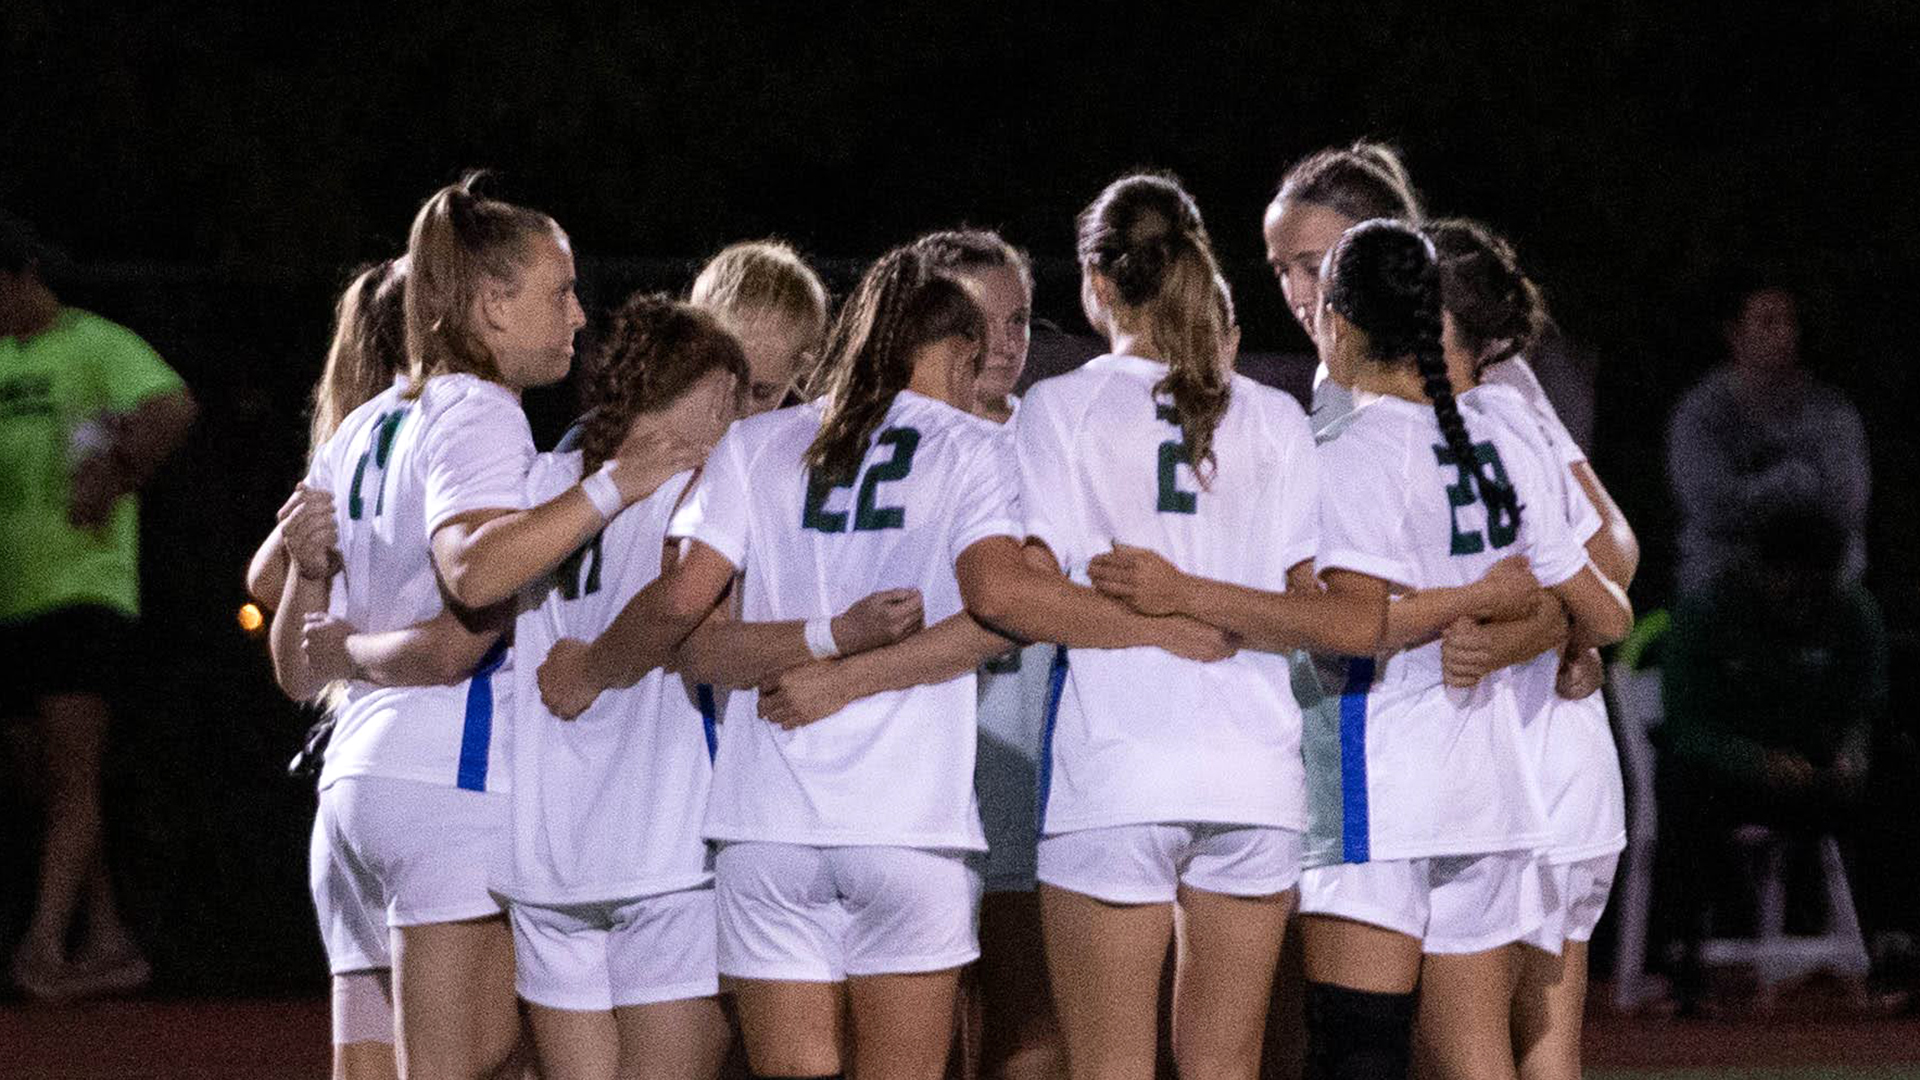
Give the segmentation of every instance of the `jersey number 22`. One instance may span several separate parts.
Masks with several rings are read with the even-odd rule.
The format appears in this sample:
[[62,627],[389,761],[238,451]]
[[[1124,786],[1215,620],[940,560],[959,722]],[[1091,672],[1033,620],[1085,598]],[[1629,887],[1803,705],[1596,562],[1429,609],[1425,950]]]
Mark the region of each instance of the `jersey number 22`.
[[[915,428],[899,427],[885,430],[877,438],[875,447],[890,446],[892,453],[887,462],[870,465],[861,481],[852,516],[852,531],[877,531],[903,528],[905,524],[905,507],[878,507],[878,484],[905,479],[909,474],[922,434]],[[836,535],[849,531],[849,513],[845,511],[828,511],[827,503],[833,489],[853,486],[854,481],[834,482],[813,469],[808,475],[807,493],[803,511],[802,528]]]

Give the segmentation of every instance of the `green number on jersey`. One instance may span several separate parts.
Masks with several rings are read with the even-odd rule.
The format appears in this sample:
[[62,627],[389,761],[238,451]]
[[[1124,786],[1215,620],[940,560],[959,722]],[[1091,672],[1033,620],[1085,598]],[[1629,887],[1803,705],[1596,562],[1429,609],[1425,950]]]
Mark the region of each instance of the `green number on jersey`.
[[565,559],[556,571],[563,600],[573,601],[598,592],[601,586],[601,570],[603,558],[602,542],[604,533],[600,533]]
[[[1446,487],[1450,505],[1451,533],[1450,554],[1455,555],[1478,554],[1490,546],[1495,550],[1513,545],[1518,533],[1517,519],[1504,507],[1487,506],[1487,524],[1484,534],[1476,530],[1462,532],[1458,517],[1459,511],[1477,501],[1477,490],[1471,466],[1459,461],[1446,445],[1434,445],[1437,464],[1457,469],[1457,482]],[[1510,484],[1496,446],[1490,442],[1472,443],[1473,454],[1480,464],[1488,466],[1499,484]]]
[[384,470],[390,455],[395,436],[407,413],[405,408],[377,417],[372,432],[372,443],[359,459],[350,488],[348,506],[350,520],[358,520],[363,517],[364,505],[362,497],[362,486],[370,459],[376,468],[383,471],[378,483],[374,513],[379,516],[384,506]]
[[[904,479],[909,475],[921,436],[916,428],[889,428],[879,435],[877,445],[891,446],[892,453],[888,461],[870,466],[860,484],[852,517],[852,531],[876,531],[903,528],[905,524],[904,507],[877,507],[878,484]],[[849,513],[827,511],[826,505],[833,489],[853,487],[853,480],[834,482],[815,471],[809,471],[807,495],[803,510],[802,528],[835,534],[848,531]]]
[[[1157,511],[1163,513],[1197,514],[1197,496],[1178,487],[1178,467],[1182,464],[1190,464],[1190,451],[1183,438],[1162,442],[1158,447],[1158,492]],[[1166,404],[1156,404],[1156,418],[1178,425],[1178,414],[1173,406]]]

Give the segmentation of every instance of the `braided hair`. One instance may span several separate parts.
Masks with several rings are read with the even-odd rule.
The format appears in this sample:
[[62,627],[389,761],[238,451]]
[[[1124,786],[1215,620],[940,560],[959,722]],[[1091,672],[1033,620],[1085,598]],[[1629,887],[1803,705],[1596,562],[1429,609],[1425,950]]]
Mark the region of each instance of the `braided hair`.
[[1079,215],[1077,251],[1083,272],[1096,271],[1113,283],[1119,302],[1114,318],[1131,330],[1144,331],[1164,354],[1169,371],[1153,392],[1171,397],[1191,465],[1203,486],[1209,481],[1214,463],[1212,440],[1231,398],[1231,359],[1222,352],[1232,321],[1232,304],[1197,206],[1175,176],[1140,172],[1114,181]]
[[403,255],[360,269],[344,290],[336,306],[334,331],[321,376],[312,392],[309,457],[331,436],[348,413],[387,388],[407,368],[403,300],[408,260]]
[[914,352],[924,346],[956,335],[974,344],[976,368],[984,358],[986,332],[984,316],[964,286],[938,270],[926,254],[908,245],[886,253],[867,270],[834,323],[812,394],[826,400],[821,429],[804,456],[807,464],[824,475],[845,478],[857,472],[869,440],[884,419],[896,395],[911,382]]
[[1521,269],[1513,247],[1483,224],[1466,219],[1448,219],[1429,223],[1424,230],[1438,254],[1443,301],[1460,341],[1473,358],[1475,375],[1494,364],[1531,350],[1547,325],[1547,313],[1541,291]]
[[1514,488],[1490,475],[1477,455],[1448,380],[1443,350],[1442,274],[1434,246],[1421,232],[1402,222],[1377,218],[1349,228],[1328,256],[1330,274],[1325,286],[1328,306],[1366,335],[1368,353],[1378,363],[1398,363],[1411,356],[1447,446],[1456,463],[1469,472],[1490,515],[1505,513],[1517,529],[1522,511]]
[[636,416],[667,406],[711,371],[720,370],[734,376],[737,396],[750,380],[742,347],[709,310],[659,294],[634,293],[614,312],[608,332],[587,360],[580,390],[588,412],[580,434],[584,473],[592,473],[618,450]]

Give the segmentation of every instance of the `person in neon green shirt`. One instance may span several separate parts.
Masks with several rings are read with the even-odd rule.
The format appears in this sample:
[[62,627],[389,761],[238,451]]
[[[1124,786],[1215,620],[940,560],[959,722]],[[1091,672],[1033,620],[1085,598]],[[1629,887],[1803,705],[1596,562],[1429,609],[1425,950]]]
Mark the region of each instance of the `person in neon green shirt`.
[[[9,968],[13,983],[34,997],[57,998],[131,988],[147,980],[148,966],[124,926],[114,903],[102,839],[100,764],[109,718],[109,698],[139,611],[137,490],[184,437],[196,410],[183,382],[138,335],[99,316],[63,305],[40,276],[48,252],[25,223],[0,212],[0,648],[15,673],[0,690],[0,719],[34,718],[45,773],[46,825],[34,915]],[[83,912],[86,933],[71,955],[66,947],[70,929]]]

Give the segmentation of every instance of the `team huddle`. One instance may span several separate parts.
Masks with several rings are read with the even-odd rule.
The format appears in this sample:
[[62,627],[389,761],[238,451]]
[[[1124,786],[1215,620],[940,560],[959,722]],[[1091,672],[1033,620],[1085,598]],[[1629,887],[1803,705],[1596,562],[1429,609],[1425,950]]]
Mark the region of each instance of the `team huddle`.
[[[619,306],[580,369],[583,416],[553,452],[537,452],[519,393],[566,377],[581,327],[569,236],[547,215],[450,185],[420,208],[404,255],[365,271],[345,291],[314,407],[311,464],[249,570],[249,587],[276,608],[270,636],[276,678],[292,697],[323,700],[332,718],[311,849],[311,888],[332,972],[336,1076],[484,1077],[534,1067],[552,1077],[717,1077],[737,1029],[755,1077],[941,1077],[960,1013],[981,1027],[983,1073],[1148,1079],[1157,1065],[1163,963],[1172,947],[1171,1058],[1187,1080],[1257,1076],[1271,1010],[1304,1010],[1309,1077],[1576,1077],[1586,949],[1624,843],[1624,802],[1594,652],[1629,630],[1633,536],[1526,366],[1546,313],[1508,244],[1475,222],[1427,219],[1394,155],[1362,143],[1309,156],[1288,171],[1262,226],[1281,292],[1320,352],[1311,418],[1290,396],[1235,373],[1235,308],[1193,198],[1169,175],[1134,173],[1109,184],[1077,218],[1082,308],[1109,352],[1014,397],[1027,354],[1033,277],[1023,254],[987,230],[935,232],[880,256],[839,307],[793,249],[772,240],[732,245],[707,263],[684,300],[638,293]],[[1306,983],[1275,988],[1284,935],[1297,914]]]

